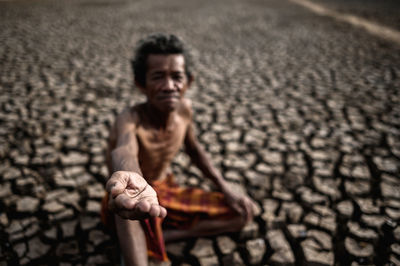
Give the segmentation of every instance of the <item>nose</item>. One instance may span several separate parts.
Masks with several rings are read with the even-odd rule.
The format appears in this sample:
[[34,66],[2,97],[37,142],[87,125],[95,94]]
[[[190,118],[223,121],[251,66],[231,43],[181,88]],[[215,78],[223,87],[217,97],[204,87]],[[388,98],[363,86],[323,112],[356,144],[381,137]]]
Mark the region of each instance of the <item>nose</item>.
[[163,88],[163,90],[167,91],[171,91],[175,89],[173,88],[175,88],[173,79],[169,77],[168,76],[165,80]]

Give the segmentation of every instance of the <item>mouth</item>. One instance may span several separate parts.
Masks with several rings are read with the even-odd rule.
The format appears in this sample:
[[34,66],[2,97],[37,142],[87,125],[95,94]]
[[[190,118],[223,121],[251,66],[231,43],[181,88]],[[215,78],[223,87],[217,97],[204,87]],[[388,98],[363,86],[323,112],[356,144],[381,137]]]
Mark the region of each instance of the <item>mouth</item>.
[[161,96],[157,97],[158,100],[163,101],[175,101],[179,99],[179,97],[174,95],[169,95],[167,96]]

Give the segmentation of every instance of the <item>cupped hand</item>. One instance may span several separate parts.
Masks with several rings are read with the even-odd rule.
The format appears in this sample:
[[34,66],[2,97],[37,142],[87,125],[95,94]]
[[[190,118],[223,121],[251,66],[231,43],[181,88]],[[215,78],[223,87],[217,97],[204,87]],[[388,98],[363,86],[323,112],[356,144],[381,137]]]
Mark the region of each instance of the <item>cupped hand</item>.
[[134,172],[126,171],[118,171],[113,173],[106,185],[106,189],[109,194],[109,200],[108,205],[109,209],[123,218],[134,220],[140,220],[152,217],[159,217],[163,218],[166,216],[167,212],[165,208],[159,205],[156,192],[154,190],[146,181],[142,176]]

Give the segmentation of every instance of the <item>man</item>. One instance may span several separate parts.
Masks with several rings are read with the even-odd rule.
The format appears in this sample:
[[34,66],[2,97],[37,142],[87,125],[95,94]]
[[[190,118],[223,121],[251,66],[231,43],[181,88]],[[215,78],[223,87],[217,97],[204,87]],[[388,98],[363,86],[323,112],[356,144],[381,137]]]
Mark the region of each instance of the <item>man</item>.
[[[254,203],[248,196],[235,194],[228,186],[221,175],[212,165],[197,140],[193,128],[191,102],[183,97],[193,81],[189,58],[183,44],[176,36],[159,34],[150,36],[139,42],[133,64],[136,85],[146,97],[147,101],[127,109],[118,116],[110,134],[107,158],[109,169],[112,175],[105,186],[108,194],[105,200],[103,218],[110,218],[109,209],[115,214],[110,216],[117,234],[124,259],[125,265],[147,265],[148,255],[163,260],[167,260],[164,243],[170,241],[191,237],[212,235],[227,232],[239,231],[253,216]],[[174,184],[170,166],[171,161],[179,150],[182,144],[194,164],[201,170],[204,175],[214,181],[222,193],[218,192],[208,192],[194,188],[182,188]]]

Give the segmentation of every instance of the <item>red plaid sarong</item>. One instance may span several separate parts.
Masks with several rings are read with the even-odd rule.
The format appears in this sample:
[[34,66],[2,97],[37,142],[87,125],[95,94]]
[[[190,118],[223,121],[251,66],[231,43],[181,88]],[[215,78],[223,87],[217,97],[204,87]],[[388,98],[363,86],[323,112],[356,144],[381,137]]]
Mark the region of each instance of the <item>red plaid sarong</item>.
[[[160,218],[152,218],[141,221],[141,224],[146,236],[148,255],[159,260],[164,261],[168,260],[165,249],[165,245],[163,239],[162,228],[188,229],[201,220],[214,219],[227,219],[232,218],[235,214],[233,210],[226,204],[223,194],[219,192],[208,192],[198,188],[187,188],[179,187],[174,181],[173,174],[161,181],[155,181],[151,184],[157,193],[159,204],[167,209],[168,214],[164,221]],[[108,211],[107,205],[108,201],[108,194],[103,198],[102,205],[102,210],[101,214],[103,223],[109,227],[114,228],[114,221],[112,213]]]

